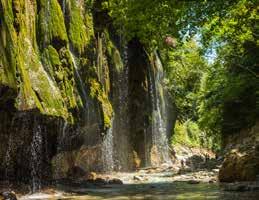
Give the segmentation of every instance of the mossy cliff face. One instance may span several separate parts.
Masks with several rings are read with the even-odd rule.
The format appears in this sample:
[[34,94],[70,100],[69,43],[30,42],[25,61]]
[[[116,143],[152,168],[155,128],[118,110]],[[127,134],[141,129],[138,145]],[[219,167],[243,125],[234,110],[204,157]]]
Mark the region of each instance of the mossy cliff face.
[[[35,132],[31,125],[38,123],[47,133],[53,137],[44,137],[51,147],[48,156],[48,163],[46,171],[50,171],[50,161],[52,156],[57,153],[58,138],[65,120],[68,122],[71,132],[80,132],[72,150],[79,149],[83,142],[90,144],[100,141],[102,136],[111,126],[111,120],[114,114],[112,106],[109,100],[110,84],[108,62],[105,62],[107,55],[106,47],[101,45],[103,39],[99,42],[93,19],[92,9],[93,5],[92,1],[68,0],[1,0],[0,5],[0,106],[2,126],[0,128],[1,147],[0,152],[0,159],[1,163],[0,170],[1,177],[4,177],[7,151],[10,146],[15,145],[16,150],[12,151],[11,159],[14,166],[19,165],[20,169],[14,168],[14,173],[18,176],[24,171],[31,171],[30,166],[22,165],[19,159],[27,153],[18,153],[20,148],[30,149],[33,136]],[[19,118],[25,118],[27,129],[23,125],[21,120],[15,120],[19,114]],[[25,142],[19,143],[23,137]],[[101,75],[99,69],[104,69]],[[87,117],[86,112],[92,115]],[[19,129],[26,130],[20,133]],[[16,127],[15,132],[11,127]],[[9,143],[14,140],[14,144]]]
[[[67,171],[76,165],[88,171],[102,170],[104,164],[102,158],[105,153],[102,148],[103,140],[106,133],[112,130],[114,139],[113,151],[116,162],[115,170],[127,170],[147,164],[146,160],[151,159],[146,154],[150,153],[151,142],[152,108],[150,97],[150,87],[148,70],[152,66],[142,44],[135,38],[128,43],[118,36],[107,13],[102,7],[102,0],[0,0],[0,142],[0,177],[13,179],[18,181],[25,176],[29,179],[36,175],[41,178],[65,178]],[[35,145],[39,147],[35,153]],[[35,162],[41,164],[35,167]],[[34,167],[40,170],[35,172]],[[35,157],[31,155],[40,155]]]
[[75,75],[76,67],[72,61],[70,50],[78,60],[79,72],[83,70],[87,72],[92,71],[88,75],[95,84],[90,81],[83,81],[83,87],[89,87],[88,92],[98,87],[100,95],[95,95],[93,98],[98,101],[101,108],[105,110],[103,113],[109,113],[104,118],[104,129],[109,127],[108,120],[112,115],[112,111],[106,112],[109,105],[107,94],[103,91],[103,87],[96,77],[97,72],[94,65],[94,42],[95,42],[92,17],[87,6],[91,6],[88,2],[73,0],[69,1],[45,0],[34,1],[24,0],[19,1],[15,0],[2,0],[0,6],[1,6],[0,23],[1,28],[0,47],[0,86],[11,88],[17,93],[15,100],[15,105],[18,110],[26,110],[37,109],[43,114],[61,117],[72,122],[76,119],[71,110],[75,110],[83,106],[82,92],[77,86],[78,79]]

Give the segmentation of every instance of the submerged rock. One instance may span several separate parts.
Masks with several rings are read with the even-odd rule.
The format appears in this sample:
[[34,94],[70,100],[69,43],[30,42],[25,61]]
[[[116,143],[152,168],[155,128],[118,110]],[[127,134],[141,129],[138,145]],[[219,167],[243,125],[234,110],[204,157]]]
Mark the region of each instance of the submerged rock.
[[191,184],[199,184],[201,182],[197,180],[190,180],[186,183]]
[[108,181],[106,179],[102,178],[97,178],[92,182],[96,185],[104,185],[108,183]]
[[115,178],[113,179],[108,180],[108,184],[117,185],[123,185],[123,181],[119,179]]

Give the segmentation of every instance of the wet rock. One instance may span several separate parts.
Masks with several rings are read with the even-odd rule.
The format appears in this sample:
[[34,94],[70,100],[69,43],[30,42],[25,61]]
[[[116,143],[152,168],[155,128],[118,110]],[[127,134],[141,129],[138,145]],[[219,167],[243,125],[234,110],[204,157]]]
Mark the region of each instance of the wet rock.
[[138,181],[143,181],[145,179],[143,177],[135,175],[133,178],[133,180]]
[[97,178],[97,174],[94,172],[89,172],[91,173],[86,173],[85,177],[87,181],[88,180],[96,180]]
[[108,180],[108,184],[117,185],[123,185],[123,181],[119,179],[115,178],[114,179]]
[[184,167],[186,168],[180,168],[178,172],[176,173],[180,174],[184,174],[192,172],[192,169],[188,167]]
[[85,179],[87,175],[87,173],[94,171],[98,171],[102,168],[99,167],[101,162],[101,150],[99,146],[97,147],[91,147],[84,145],[80,147],[80,150],[66,151],[59,153],[53,157],[51,161],[52,165],[53,176],[55,179],[70,178],[72,178],[67,175],[71,175],[71,171],[73,172],[71,164],[71,160],[73,160],[74,166],[78,166],[79,167],[85,171],[85,174],[81,177],[79,178],[83,178]]
[[244,152],[238,149],[235,149],[230,152],[226,157],[219,172],[219,179],[221,182],[225,182],[246,181],[255,181],[256,179],[256,174],[258,173],[259,165],[259,161],[258,156],[259,152],[256,152],[252,150],[247,150]]
[[106,179],[102,178],[96,178],[93,183],[96,185],[104,185],[108,183]]
[[186,182],[189,184],[199,184],[201,182],[197,180],[190,180]]
[[214,179],[211,179],[210,181],[209,179],[209,183],[216,183],[218,181]]
[[67,173],[67,177],[74,179],[78,179],[84,177],[86,173],[81,167],[77,166],[73,166],[73,167],[69,169]]
[[1,200],[1,196],[3,200],[17,200],[16,194],[12,191],[10,192],[3,192],[0,194],[0,198]]

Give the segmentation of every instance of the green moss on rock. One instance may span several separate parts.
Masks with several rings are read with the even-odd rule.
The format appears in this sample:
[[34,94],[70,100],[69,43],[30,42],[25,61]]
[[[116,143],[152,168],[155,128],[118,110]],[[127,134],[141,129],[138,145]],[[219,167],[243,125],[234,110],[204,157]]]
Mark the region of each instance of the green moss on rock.
[[59,4],[57,0],[40,0],[39,5],[40,9],[38,25],[39,25],[40,30],[38,31],[40,35],[39,36],[41,45],[44,46],[48,45],[52,43],[59,48],[66,45],[68,41],[67,33],[66,30],[63,16],[62,11]]
[[90,97],[93,99],[97,99],[100,103],[102,110],[103,117],[104,127],[106,130],[111,127],[111,120],[113,116],[113,109],[111,104],[110,103],[108,98],[102,89],[102,87],[101,85],[96,79],[92,78],[90,80],[89,78],[90,92]]
[[70,9],[69,16],[70,21],[69,22],[69,38],[72,44],[74,49],[80,54],[82,54],[85,50],[90,41],[91,38],[93,34],[93,27],[92,18],[89,13],[85,13],[81,8],[85,6],[79,4],[81,3],[75,0],[71,0],[70,2],[69,0],[69,5]]
[[[80,66],[79,69],[85,76],[81,78],[88,81],[84,83],[89,86],[89,94],[94,100],[101,110],[104,129],[110,128],[113,110],[108,98],[109,88],[109,70],[108,63],[105,64],[106,69],[104,76],[105,81],[101,81],[97,79],[94,67],[94,60],[96,60],[94,49],[94,30],[93,19],[91,14],[87,7],[91,5],[90,1],[75,1],[77,0],[66,1],[67,22],[66,27],[63,14],[60,6],[58,0],[41,0],[37,1],[15,0],[0,0],[1,4],[0,22],[0,84],[17,90],[16,105],[17,110],[32,110],[36,109],[45,114],[54,116],[58,116],[74,121],[72,112],[76,109],[83,106],[76,84],[76,78],[75,71],[69,50],[69,38],[70,44],[77,54]],[[104,49],[104,54],[108,53]]]
[[65,48],[61,48],[58,52],[53,46],[49,45],[44,51],[43,58],[43,60],[48,69],[49,73],[53,78],[57,84],[62,96],[63,102],[67,109],[69,110],[77,108],[81,103],[82,102],[78,101],[79,96],[76,90],[74,76],[74,71],[72,62],[70,56],[69,51]]
[[107,40],[106,44],[106,48],[107,54],[109,58],[111,63],[110,64],[115,67],[116,72],[119,73],[123,70],[124,65],[121,57],[120,52],[118,49],[111,40],[109,35],[108,31],[103,32],[105,33],[106,40]]
[[15,49],[15,44],[16,36],[14,27],[12,25],[14,21],[14,18],[12,10],[12,6],[11,1],[1,1],[2,7],[3,12],[0,12],[0,44],[0,84],[5,85],[6,85],[12,88],[16,88],[16,80],[15,76],[16,72]]

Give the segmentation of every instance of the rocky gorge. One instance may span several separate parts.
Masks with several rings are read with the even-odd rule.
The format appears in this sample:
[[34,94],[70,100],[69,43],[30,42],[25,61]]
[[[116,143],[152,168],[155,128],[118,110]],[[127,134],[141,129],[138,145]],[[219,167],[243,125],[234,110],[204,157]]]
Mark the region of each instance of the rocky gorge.
[[[162,54],[157,47],[151,51],[138,36],[128,39],[114,23],[108,9],[104,5],[104,0],[0,0],[0,192],[15,190],[21,199],[109,199],[139,199],[204,199],[206,192],[211,199],[221,198],[225,193],[219,193],[219,182],[227,183],[240,182],[245,183],[244,187],[238,185],[226,186],[226,199],[232,199],[240,189],[245,188],[240,198],[247,196],[254,200],[258,197],[259,165],[259,131],[256,100],[259,95],[252,92],[244,99],[250,102],[247,107],[241,103],[230,108],[232,116],[230,123],[236,120],[240,127],[232,130],[226,129],[222,136],[223,148],[216,153],[207,148],[171,145],[171,137],[174,132],[175,122],[180,112],[176,105],[174,98],[170,93],[167,84],[166,69]],[[44,191],[47,196],[29,196],[25,193],[34,193]],[[3,193],[3,199],[8,199],[14,193]],[[234,116],[244,116],[237,121]],[[192,193],[193,188],[199,192]],[[152,196],[148,193],[153,190]],[[96,192],[96,188],[102,189]],[[241,111],[245,108],[246,112]]]

